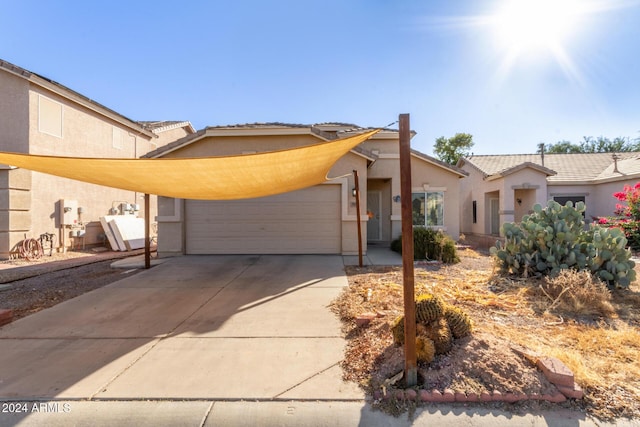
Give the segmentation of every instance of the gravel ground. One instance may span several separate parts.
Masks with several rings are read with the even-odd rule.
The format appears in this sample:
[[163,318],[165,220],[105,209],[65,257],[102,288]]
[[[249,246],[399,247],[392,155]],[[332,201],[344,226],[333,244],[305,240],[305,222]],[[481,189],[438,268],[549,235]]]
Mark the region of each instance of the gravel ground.
[[0,309],[12,309],[14,320],[34,313],[103,286],[130,276],[141,270],[128,271],[110,268],[111,263],[116,259],[138,254],[138,251],[126,253],[102,253],[97,255],[72,253],[71,255],[61,254],[57,257],[53,257],[47,262],[28,264],[21,260],[4,261],[0,272]]

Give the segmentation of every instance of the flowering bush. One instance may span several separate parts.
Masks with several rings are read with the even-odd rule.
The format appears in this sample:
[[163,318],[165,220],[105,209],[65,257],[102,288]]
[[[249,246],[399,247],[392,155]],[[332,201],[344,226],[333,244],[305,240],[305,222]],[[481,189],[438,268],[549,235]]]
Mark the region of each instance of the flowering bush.
[[608,227],[621,229],[624,233],[628,241],[629,246],[635,250],[640,249],[640,181],[632,187],[628,185],[624,186],[623,191],[614,193],[613,197],[627,204],[617,203],[615,213],[618,217],[602,217],[598,219],[598,224]]
[[640,220],[640,181],[633,186],[625,185],[623,191],[614,193],[613,196],[621,202],[627,202],[626,206],[619,203],[616,206],[615,214],[638,221]]

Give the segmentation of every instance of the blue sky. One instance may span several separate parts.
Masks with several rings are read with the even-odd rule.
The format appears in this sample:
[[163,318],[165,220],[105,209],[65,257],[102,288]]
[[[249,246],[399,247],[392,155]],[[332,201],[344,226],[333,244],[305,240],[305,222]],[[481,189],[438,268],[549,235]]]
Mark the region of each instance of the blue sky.
[[[473,134],[476,154],[521,153],[535,152],[538,142],[579,141],[585,136],[640,138],[640,0],[557,0],[549,4],[568,3],[569,11],[552,6],[539,17],[534,9],[524,13],[538,21],[519,23],[515,28],[505,27],[505,8],[519,0],[485,1],[476,0],[442,1],[401,0],[245,1],[64,1],[0,0],[0,58],[59,82],[135,120],[190,120],[198,130],[206,126],[254,122],[320,123],[332,121],[354,123],[364,126],[384,126],[396,120],[400,113],[411,113],[411,127],[417,132],[411,146],[430,154],[436,137],[465,132]],[[527,27],[534,35],[514,34]]]

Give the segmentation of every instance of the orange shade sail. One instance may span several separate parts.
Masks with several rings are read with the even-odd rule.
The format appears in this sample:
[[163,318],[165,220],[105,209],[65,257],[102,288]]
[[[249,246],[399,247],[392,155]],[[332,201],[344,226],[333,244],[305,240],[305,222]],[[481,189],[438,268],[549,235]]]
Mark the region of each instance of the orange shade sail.
[[229,200],[268,196],[306,188],[326,181],[329,170],[343,156],[352,149],[372,136],[381,129],[371,131],[327,142],[278,151],[222,157],[189,158],[129,159],[67,157],[46,156],[0,152],[0,163],[75,180],[137,192],[177,198],[211,200]]

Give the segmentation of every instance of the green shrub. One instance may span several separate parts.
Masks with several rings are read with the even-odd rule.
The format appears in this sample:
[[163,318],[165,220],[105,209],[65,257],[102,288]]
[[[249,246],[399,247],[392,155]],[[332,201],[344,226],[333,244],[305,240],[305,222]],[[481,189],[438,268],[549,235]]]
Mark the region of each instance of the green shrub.
[[635,278],[634,263],[630,258],[631,254],[626,248],[627,241],[622,231],[616,228],[608,229],[595,224],[585,231],[583,215],[585,208],[584,203],[578,202],[575,208],[570,200],[564,207],[551,199],[545,209],[535,204],[532,215],[525,215],[520,223],[505,223],[502,228],[505,242],[497,242],[496,246],[491,248],[491,253],[497,257],[499,266],[503,273],[522,276],[556,276],[562,269],[588,270],[611,286],[628,287]]
[[402,252],[402,241],[400,236],[399,238],[395,239],[391,242],[390,249],[393,251],[401,254]]
[[[454,241],[442,231],[423,227],[414,227],[413,231],[414,243],[414,260],[422,260],[427,259],[434,260],[438,260],[448,264],[456,263],[460,261],[457,252]],[[402,254],[402,236],[391,242],[391,250]]]

